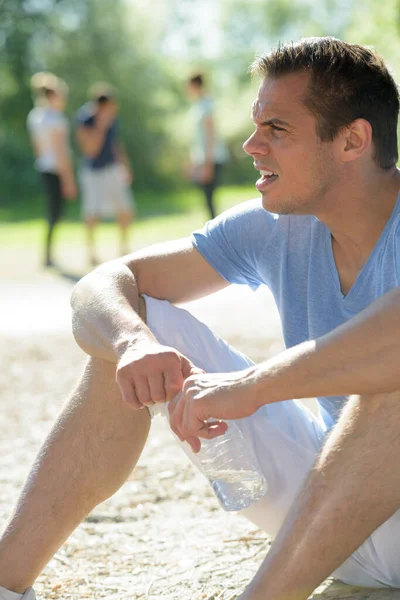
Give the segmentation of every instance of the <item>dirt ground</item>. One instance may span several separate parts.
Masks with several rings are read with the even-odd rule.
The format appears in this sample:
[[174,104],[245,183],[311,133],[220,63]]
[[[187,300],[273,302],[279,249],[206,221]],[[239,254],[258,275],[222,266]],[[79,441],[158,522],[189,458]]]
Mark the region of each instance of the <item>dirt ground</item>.
[[[204,478],[194,470],[186,457],[177,447],[161,418],[154,420],[148,444],[135,471],[117,494],[96,508],[51,561],[35,586],[39,599],[182,600],[234,600],[255,572],[269,547],[267,536],[238,515],[223,512]],[[0,422],[0,522],[4,523],[20,490],[32,461],[61,406],[83,368],[84,356],[75,344],[69,331],[68,298],[72,284],[60,281],[54,276],[44,275],[28,282],[3,279],[5,294],[0,298],[0,333],[3,342],[0,351],[0,399],[2,415]],[[277,351],[281,344],[275,310],[268,294],[249,295],[234,289],[212,301],[208,300],[195,304],[192,310],[254,359],[259,360]],[[326,582],[312,598],[351,598],[361,600],[381,600],[400,597],[398,592],[368,592]],[[265,302],[271,308],[264,311]]]

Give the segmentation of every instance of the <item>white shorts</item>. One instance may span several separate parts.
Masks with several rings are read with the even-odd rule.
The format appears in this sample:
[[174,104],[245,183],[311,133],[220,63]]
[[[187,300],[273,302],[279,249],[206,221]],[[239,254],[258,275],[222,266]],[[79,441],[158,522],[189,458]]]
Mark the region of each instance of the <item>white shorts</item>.
[[80,177],[82,192],[82,218],[113,217],[125,212],[134,213],[134,203],[131,191],[125,180],[124,166],[120,164],[113,164],[100,169],[93,169],[83,168]]
[[[314,415],[300,401],[292,400],[263,406],[252,416],[236,421],[248,443],[254,450],[268,484],[268,490],[265,496],[253,506],[241,511],[242,514],[272,537],[276,536],[288,511],[306,478],[325,439],[326,427],[322,418]],[[230,372],[244,369],[253,364],[251,360],[228,344],[187,311],[176,307],[167,302],[145,297],[147,313],[147,324],[160,343],[176,348],[197,366],[208,372]],[[374,532],[371,537],[332,575],[346,583],[367,587],[400,587],[400,510]],[[151,408],[152,414],[169,414],[164,403]],[[187,445],[179,442],[182,448],[197,467],[196,458]]]

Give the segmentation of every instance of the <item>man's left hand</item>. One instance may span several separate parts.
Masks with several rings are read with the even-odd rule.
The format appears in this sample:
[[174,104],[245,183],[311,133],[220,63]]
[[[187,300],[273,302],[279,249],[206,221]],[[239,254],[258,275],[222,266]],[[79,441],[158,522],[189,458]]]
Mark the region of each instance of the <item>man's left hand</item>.
[[239,419],[253,414],[257,409],[257,396],[254,383],[254,369],[250,368],[236,373],[200,374],[192,375],[185,380],[182,390],[169,404],[170,424],[172,429],[181,441],[188,441],[194,452],[199,452],[201,445],[199,438],[211,439],[226,432],[227,426],[224,420]]

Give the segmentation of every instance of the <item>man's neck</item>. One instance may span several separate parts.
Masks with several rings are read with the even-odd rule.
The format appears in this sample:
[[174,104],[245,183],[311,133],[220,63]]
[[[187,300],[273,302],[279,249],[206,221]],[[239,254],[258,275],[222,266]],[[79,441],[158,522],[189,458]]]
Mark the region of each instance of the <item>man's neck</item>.
[[341,192],[336,190],[336,199],[334,207],[318,217],[331,231],[333,245],[348,262],[361,269],[377,242],[393,210],[400,188],[400,171],[395,168],[390,171],[380,173],[378,177],[367,178],[362,186],[348,186]]

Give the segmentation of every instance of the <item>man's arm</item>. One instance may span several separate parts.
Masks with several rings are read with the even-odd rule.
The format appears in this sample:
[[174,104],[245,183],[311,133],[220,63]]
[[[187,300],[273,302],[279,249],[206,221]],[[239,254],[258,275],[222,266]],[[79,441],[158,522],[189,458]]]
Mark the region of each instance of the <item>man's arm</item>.
[[115,114],[112,112],[104,112],[98,115],[97,113],[94,125],[90,126],[83,124],[78,124],[76,131],[76,138],[79,147],[84,156],[91,158],[98,156],[103,147],[107,132],[115,118]]
[[135,408],[147,404],[169,400],[180,390],[184,379],[192,372],[193,366],[175,350],[160,346],[139,316],[139,295],[144,294],[175,303],[184,302],[210,294],[229,284],[218,274],[192,245],[188,238],[153,246],[142,251],[105,264],[83,278],[75,287],[72,297],[74,335],[81,348],[90,355],[118,363],[117,379],[125,399]]
[[264,400],[260,397],[260,404],[286,399],[357,394],[369,394],[389,392],[400,388],[400,370],[399,366],[400,348],[400,287],[394,289],[372,303],[359,314],[329,333],[316,340],[306,342],[284,352],[274,359],[260,365],[255,374],[255,379],[258,383],[260,392],[267,395]]
[[237,373],[201,375],[186,380],[183,392],[171,405],[171,427],[182,440],[188,436],[209,437],[209,428],[205,422],[208,418],[229,419],[242,418],[253,413],[262,405],[289,399],[340,395],[385,393],[400,389],[400,288],[396,288],[374,302],[359,314],[336,329],[316,340],[308,341],[284,351],[268,361]]
[[134,173],[130,163],[128,155],[126,151],[125,145],[121,142],[117,142],[115,145],[115,154],[118,162],[124,166],[126,171],[127,179],[127,183],[130,185],[133,181],[134,177]]

